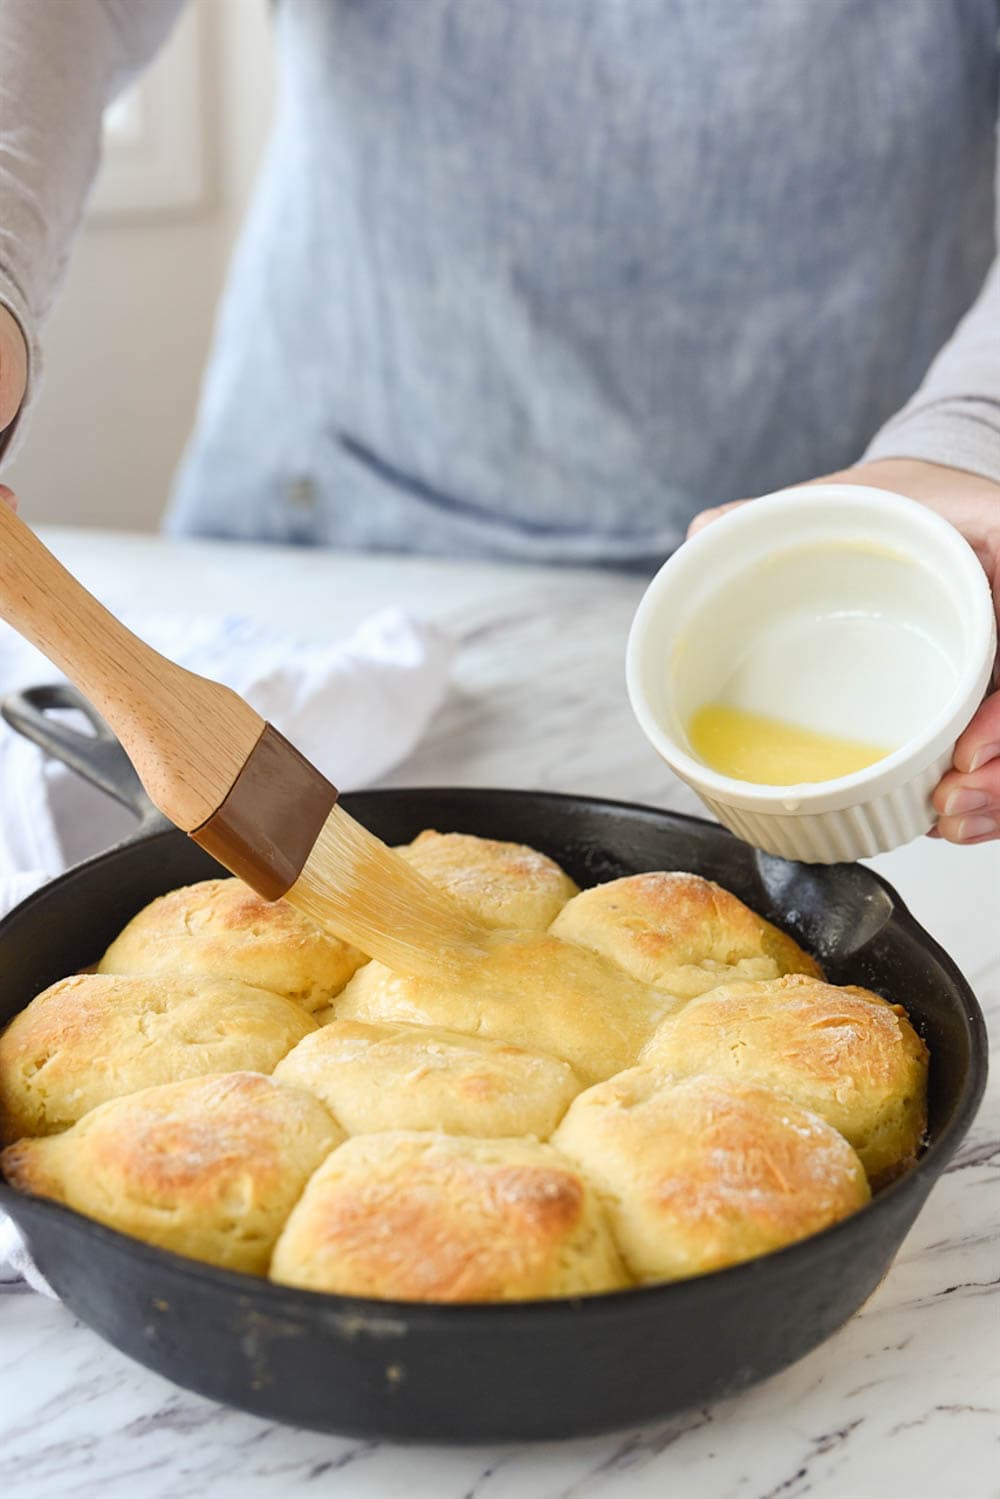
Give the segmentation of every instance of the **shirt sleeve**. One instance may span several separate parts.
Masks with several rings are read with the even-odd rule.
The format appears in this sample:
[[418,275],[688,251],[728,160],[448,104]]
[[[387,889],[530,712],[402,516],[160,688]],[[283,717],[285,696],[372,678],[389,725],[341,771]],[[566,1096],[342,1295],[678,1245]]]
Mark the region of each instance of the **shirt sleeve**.
[[0,437],[0,455],[10,456],[37,389],[41,372],[40,331],[61,284],[100,156],[102,114],[107,104],[154,55],[181,10],[184,0],[0,0],[0,299],[19,323],[29,349],[28,387],[17,418]]
[[882,427],[865,451],[861,462],[885,458],[917,459],[965,470],[1000,483],[1000,259],[993,264],[977,299],[932,363],[920,387],[903,408]]

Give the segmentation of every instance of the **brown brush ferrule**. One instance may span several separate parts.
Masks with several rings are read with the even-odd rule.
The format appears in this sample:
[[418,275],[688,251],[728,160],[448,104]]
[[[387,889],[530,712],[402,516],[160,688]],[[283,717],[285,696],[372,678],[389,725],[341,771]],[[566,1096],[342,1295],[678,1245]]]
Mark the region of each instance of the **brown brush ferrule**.
[[338,790],[271,725],[267,724],[218,810],[204,823],[189,833],[194,841],[267,900],[274,901],[285,895],[298,878],[338,797]]

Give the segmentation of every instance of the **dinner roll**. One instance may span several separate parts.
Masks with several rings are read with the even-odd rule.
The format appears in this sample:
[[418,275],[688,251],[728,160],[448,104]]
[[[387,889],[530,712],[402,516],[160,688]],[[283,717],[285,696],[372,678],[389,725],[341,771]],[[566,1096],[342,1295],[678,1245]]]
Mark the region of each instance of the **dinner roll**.
[[518,933],[496,930],[489,932],[484,956],[453,974],[443,967],[440,979],[398,975],[375,961],[357,972],[336,1004],[337,1018],[424,1024],[497,1039],[567,1060],[586,1084],[604,1078],[632,1064],[659,1022],[677,1002],[669,996],[635,980],[596,953],[544,933]]
[[771,979],[793,971],[823,977],[817,964],[793,939],[753,912],[739,898],[712,882],[690,873],[661,871],[625,877],[584,890],[566,905],[551,927],[552,933],[600,952],[634,977],[687,1000],[728,981]]
[[339,1020],[304,1038],[276,1067],[274,1079],[307,1089],[322,1101],[349,1135],[394,1129],[429,1130],[485,1137],[528,1135],[546,1139],[583,1085],[566,1062],[502,1042],[434,1027]]
[[915,1158],[926,1127],[927,1049],[907,1019],[905,1010],[860,987],[835,987],[799,974],[769,982],[726,985],[706,994],[664,1022],[641,1059],[678,1074],[712,1072],[768,1086],[823,1117],[853,1145],[871,1178],[880,1182],[899,1172]]
[[271,1265],[271,1279],[292,1285],[341,1294],[425,1302],[485,1302],[572,1296],[621,1287],[627,1281],[601,1208],[591,1187],[568,1161],[546,1145],[518,1140],[486,1140],[403,1132],[356,1136],[332,1154],[313,1176],[278,1241]]
[[264,1075],[243,1071],[170,1083],[101,1104],[61,1135],[19,1141],[0,1153],[0,1166],[15,1188],[55,1200],[105,1224],[147,1242],[225,1268],[265,1274],[274,1243],[310,1175],[343,1136],[325,1108],[309,1093],[277,1084]]
[[654,1068],[641,1065],[577,1096],[552,1142],[588,1176],[605,1199],[617,1242],[630,1272],[641,1281],[682,1278],[722,1268],[802,1239],[855,1211],[870,1198],[862,1163],[845,1140],[822,1119],[764,1088],[709,1074],[678,1080]]
[[104,1101],[161,1083],[238,1069],[268,1073],[316,1024],[299,1006],[283,997],[230,980],[85,974],[61,980],[35,998],[0,1035],[0,1140],[6,1143],[26,1135],[47,1135],[66,1128]]
[[285,996],[311,1012],[324,1008],[366,958],[363,954],[317,926],[284,901],[267,902],[239,880],[226,877],[182,887],[154,900],[132,919],[102,957],[98,971],[105,973],[179,974],[232,978]]
[[527,930],[545,930],[578,888],[555,861],[529,846],[462,834],[425,830],[411,843],[398,851],[428,879],[445,889],[466,912],[489,925]]

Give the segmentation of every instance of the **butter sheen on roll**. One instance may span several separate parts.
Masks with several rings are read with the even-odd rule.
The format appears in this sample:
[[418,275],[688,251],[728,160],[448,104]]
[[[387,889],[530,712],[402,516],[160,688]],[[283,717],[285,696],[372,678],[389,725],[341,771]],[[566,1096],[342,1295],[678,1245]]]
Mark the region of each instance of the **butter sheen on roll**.
[[526,845],[458,833],[441,833],[430,829],[422,831],[414,841],[397,850],[432,882],[444,888],[465,911],[489,925],[524,930],[545,930],[570,898],[578,894],[578,887],[553,859]]
[[568,1061],[585,1083],[600,1080],[632,1064],[662,1019],[677,1005],[672,997],[634,979],[599,954],[548,933],[491,931],[485,955],[453,977],[443,971],[441,980],[396,974],[376,961],[359,970],[334,1006],[337,1018],[429,1025],[493,1038]]

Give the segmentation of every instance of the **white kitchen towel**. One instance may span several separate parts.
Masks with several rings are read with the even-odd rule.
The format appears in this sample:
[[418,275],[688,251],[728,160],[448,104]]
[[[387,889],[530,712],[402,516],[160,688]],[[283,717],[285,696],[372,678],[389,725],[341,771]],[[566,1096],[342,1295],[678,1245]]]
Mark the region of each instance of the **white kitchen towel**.
[[[412,751],[445,696],[454,643],[440,629],[391,609],[371,617],[347,640],[334,643],[294,640],[243,616],[134,615],[126,621],[134,631],[176,662],[233,687],[342,789],[353,789],[375,781]],[[67,866],[120,841],[135,825],[133,816],[0,723],[0,915]],[[61,679],[45,659],[11,632],[0,632],[0,694]],[[13,1224],[0,1213],[0,1285],[22,1279],[52,1294],[30,1261]]]

